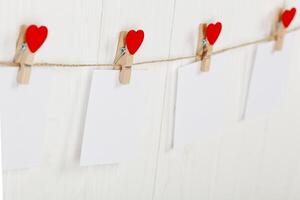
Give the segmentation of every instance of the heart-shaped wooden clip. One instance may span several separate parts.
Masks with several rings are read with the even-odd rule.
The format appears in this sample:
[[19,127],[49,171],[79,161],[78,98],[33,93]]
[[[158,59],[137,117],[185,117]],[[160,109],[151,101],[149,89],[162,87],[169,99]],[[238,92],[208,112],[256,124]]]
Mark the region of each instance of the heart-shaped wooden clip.
[[283,48],[284,38],[284,37],[286,33],[286,29],[289,27],[295,16],[297,11],[296,8],[290,8],[292,9],[288,10],[289,9],[281,11],[280,10],[278,18],[276,19],[274,31],[275,41],[274,51],[279,51]]
[[296,10],[297,12],[296,8],[292,8],[289,10],[285,10],[282,14],[281,19],[282,23],[286,29],[287,28],[289,27],[289,26],[293,20],[296,14]]
[[222,29],[222,24],[219,22],[215,23],[217,24],[212,24],[212,23],[207,26],[206,31],[206,35],[207,39],[210,44],[210,45],[214,45],[217,40],[218,39]]
[[25,36],[26,44],[27,42],[28,47],[32,53],[35,53],[42,45],[45,41],[47,37],[48,33],[47,27],[43,26],[37,27],[36,25],[32,25],[27,28]]
[[140,47],[142,43],[144,38],[144,34],[143,30],[137,30],[139,31],[131,30],[129,32],[123,31],[120,34],[114,63],[117,65],[114,69],[122,70],[120,72],[120,74],[119,79],[121,84],[129,84],[131,76],[131,70],[133,61],[133,57],[134,55]]
[[140,47],[144,39],[144,34],[143,30],[133,31],[135,30],[131,30],[127,33],[126,38],[126,45],[128,50],[131,55],[134,55],[136,52]]
[[14,59],[14,63],[16,63],[20,65],[20,66],[17,78],[17,82],[20,84],[29,84],[30,77],[31,71],[31,67],[33,63],[34,57],[34,53],[39,49],[46,39],[47,35],[47,28],[44,26],[39,27],[39,28],[35,25],[25,26],[27,25],[22,25],[21,27],[19,36],[16,47],[16,53]]
[[201,71],[204,72],[208,72],[210,67],[210,65],[211,55],[213,50],[213,46],[219,37],[220,34],[222,30],[222,23],[218,22],[214,24],[212,23],[208,25],[206,24],[200,24],[199,29],[198,42],[197,46],[196,61],[202,61],[201,64]]

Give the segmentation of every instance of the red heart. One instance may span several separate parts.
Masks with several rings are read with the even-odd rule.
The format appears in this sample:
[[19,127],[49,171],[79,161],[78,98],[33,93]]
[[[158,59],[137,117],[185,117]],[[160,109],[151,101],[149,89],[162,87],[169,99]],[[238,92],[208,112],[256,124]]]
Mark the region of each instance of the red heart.
[[144,37],[144,33],[143,30],[133,31],[135,30],[130,30],[127,34],[126,38],[126,42],[127,48],[130,54],[133,55],[134,55],[141,45],[143,41]]
[[206,31],[206,35],[207,39],[210,44],[210,45],[214,45],[214,44],[218,38],[221,32],[222,28],[222,24],[219,22],[215,23],[217,24],[212,24],[212,23],[208,25]]
[[294,18],[296,14],[296,8],[292,8],[291,10],[285,10],[282,15],[281,17],[282,19],[281,18],[282,24],[283,24],[285,28],[289,28],[288,27]]
[[41,46],[43,44],[47,37],[48,32],[47,27],[43,26],[39,27],[39,28],[35,25],[30,25],[27,29],[25,35],[25,39],[27,44],[29,48],[32,53],[36,52]]

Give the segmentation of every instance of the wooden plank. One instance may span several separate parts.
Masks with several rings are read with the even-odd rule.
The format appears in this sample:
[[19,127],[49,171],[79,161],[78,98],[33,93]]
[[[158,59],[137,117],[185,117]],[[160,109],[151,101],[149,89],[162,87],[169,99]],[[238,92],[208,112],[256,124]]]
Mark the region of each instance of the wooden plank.
[[120,31],[124,31],[132,29],[142,29],[145,34],[144,40],[140,48],[134,56],[134,61],[138,61],[161,58],[168,56],[169,50],[173,11],[173,4],[174,0],[164,1],[155,0],[151,1],[130,0],[126,2],[122,0],[104,0],[104,8],[101,32],[101,36],[99,52],[99,60],[100,60],[106,63],[111,63],[113,62]]

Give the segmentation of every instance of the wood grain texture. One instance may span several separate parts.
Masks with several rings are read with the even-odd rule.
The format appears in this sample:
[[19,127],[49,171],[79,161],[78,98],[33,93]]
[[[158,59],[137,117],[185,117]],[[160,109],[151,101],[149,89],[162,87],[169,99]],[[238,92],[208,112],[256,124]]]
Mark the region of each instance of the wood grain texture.
[[[227,116],[226,127],[221,135],[203,136],[200,141],[181,150],[171,150],[177,72],[177,68],[194,60],[157,64],[145,65],[141,67],[155,70],[157,74],[149,91],[147,118],[148,123],[143,134],[143,159],[120,164],[89,167],[79,167],[79,160],[87,101],[92,71],[88,69],[56,69],[60,72],[50,91],[51,95],[47,118],[47,130],[44,134],[43,162],[41,168],[4,172],[5,200],[153,200],[194,200],[199,199],[222,200],[300,200],[300,126],[300,90],[299,86],[300,68],[299,46],[295,51],[292,61],[287,99],[283,110],[276,115],[245,122],[238,121],[242,111],[250,68],[255,50],[255,45],[229,52],[228,61],[223,67],[228,67],[228,86],[224,89],[229,92],[225,100]],[[36,53],[35,62],[45,61],[67,63],[112,63],[117,46],[119,31],[131,29],[143,29],[145,33],[145,40],[135,57],[135,61],[190,55],[196,54],[198,27],[199,23],[221,20],[224,27],[222,34],[215,45],[214,50],[262,38],[270,34],[272,22],[278,8],[285,6],[297,5],[299,10],[300,3],[293,0],[229,0],[225,1],[215,0],[82,0],[0,0],[0,60],[12,60],[20,24],[33,23],[48,25],[49,35],[45,45]],[[292,27],[300,24],[299,16]]]

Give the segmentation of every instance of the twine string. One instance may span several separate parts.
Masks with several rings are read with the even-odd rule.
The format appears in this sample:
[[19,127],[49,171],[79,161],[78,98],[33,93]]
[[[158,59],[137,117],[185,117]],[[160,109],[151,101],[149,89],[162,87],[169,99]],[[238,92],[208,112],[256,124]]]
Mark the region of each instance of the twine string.
[[[114,64],[104,64],[94,63],[96,64],[90,63],[92,64],[85,63],[81,64],[77,63],[70,64],[58,63],[42,62],[40,63],[35,63],[31,66],[36,67],[117,67],[120,65]],[[264,38],[252,41],[237,45],[215,51],[209,56],[211,56],[223,53],[229,51],[249,46],[257,44],[260,44],[268,42],[273,41],[276,39],[276,34],[275,36],[274,34]],[[184,56],[172,58],[162,59],[153,60],[145,61],[134,63],[131,65],[138,65],[151,64],[167,62],[171,62],[195,58],[197,57],[196,53],[195,55],[189,56]],[[0,61],[0,66],[19,67],[19,64],[9,61]],[[300,30],[300,26],[287,31],[287,35],[289,33],[295,32]]]

